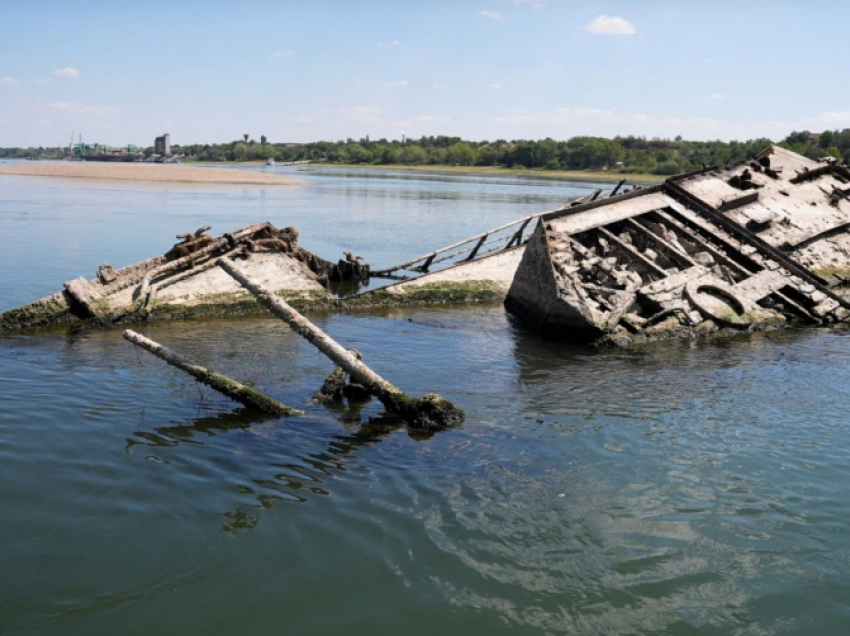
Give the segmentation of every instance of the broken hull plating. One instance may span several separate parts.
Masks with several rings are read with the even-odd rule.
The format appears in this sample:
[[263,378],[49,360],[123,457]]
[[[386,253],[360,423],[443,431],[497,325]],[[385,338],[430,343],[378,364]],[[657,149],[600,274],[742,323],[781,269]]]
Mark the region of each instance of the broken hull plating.
[[619,344],[721,333],[730,334],[778,328],[795,321],[817,324],[842,322],[850,316],[850,305],[834,288],[844,281],[838,276],[850,266],[850,203],[841,190],[850,180],[845,168],[821,164],[774,146],[753,162],[743,162],[724,170],[709,170],[673,178],[660,186],[541,217],[528,245],[505,302],[508,309],[542,332],[564,339]]
[[322,283],[321,271],[334,266],[300,248],[293,242],[279,240],[280,231],[269,223],[261,223],[216,238],[205,236],[192,245],[200,249],[187,250],[184,243],[178,244],[167,253],[118,270],[103,265],[92,280],[82,277],[66,282],[62,291],[15,309],[0,314],[0,333],[54,325],[83,325],[100,326],[144,320],[234,314],[249,310],[256,304],[252,298],[215,265],[218,258],[225,254],[236,256],[250,252],[246,265],[255,276],[267,283],[280,295],[298,304],[328,304],[333,298]]

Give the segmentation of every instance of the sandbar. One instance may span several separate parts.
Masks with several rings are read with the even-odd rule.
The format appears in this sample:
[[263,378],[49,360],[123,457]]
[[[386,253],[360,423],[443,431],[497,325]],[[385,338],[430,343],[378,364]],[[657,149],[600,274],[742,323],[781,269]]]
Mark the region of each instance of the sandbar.
[[96,162],[27,162],[18,164],[0,164],[0,174],[31,176],[98,179],[155,182],[207,183],[214,184],[291,185],[302,185],[304,181],[285,176],[256,171],[189,166],[177,164],[118,163]]

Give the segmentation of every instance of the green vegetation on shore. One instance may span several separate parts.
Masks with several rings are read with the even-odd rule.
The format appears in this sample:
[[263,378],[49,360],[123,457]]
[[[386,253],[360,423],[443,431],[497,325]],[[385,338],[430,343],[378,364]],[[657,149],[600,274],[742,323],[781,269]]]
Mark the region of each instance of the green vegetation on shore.
[[497,166],[462,166],[436,165],[372,164],[348,164],[323,162],[309,165],[310,169],[319,168],[379,168],[385,170],[397,170],[454,174],[529,177],[571,181],[585,181],[611,183],[615,183],[626,177],[629,182],[648,184],[661,183],[666,177],[658,175],[635,173],[625,173],[618,171],[549,170],[537,168],[528,168],[522,167],[508,168]]
[[[582,136],[559,142],[553,139],[525,140],[465,141],[457,137],[433,136],[407,141],[371,140],[368,136],[359,140],[323,141],[301,144],[269,143],[263,135],[258,142],[245,135],[243,139],[222,144],[173,145],[173,152],[193,160],[208,162],[253,162],[273,159],[279,162],[300,161],[321,161],[333,164],[395,167],[504,168],[566,173],[572,178],[584,178],[581,171],[590,171],[592,178],[614,180],[620,175],[653,176],[662,177],[698,169],[705,165],[719,165],[752,157],[773,141],[764,138],[745,141],[687,141],[678,136],[674,139],[649,139],[634,136],[609,138]],[[840,160],[850,160],[850,129],[815,133],[805,131],[793,133],[779,143],[783,146],[812,158],[831,156]],[[62,156],[62,150],[55,148],[0,148],[0,158],[54,158]],[[147,148],[144,153],[150,155],[153,149]]]

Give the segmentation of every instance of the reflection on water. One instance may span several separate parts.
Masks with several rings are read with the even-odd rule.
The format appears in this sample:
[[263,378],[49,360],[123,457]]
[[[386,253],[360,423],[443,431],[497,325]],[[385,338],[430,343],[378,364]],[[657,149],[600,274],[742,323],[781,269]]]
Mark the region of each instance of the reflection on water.
[[[850,433],[844,413],[850,382],[850,338],[841,331],[804,330],[704,343],[675,343],[629,351],[596,351],[541,340],[497,306],[483,307],[390,309],[372,314],[316,316],[315,321],[342,344],[359,349],[372,367],[414,396],[437,391],[466,409],[464,426],[420,440],[386,417],[377,401],[328,407],[309,402],[333,365],[277,320],[258,318],[141,325],[140,332],[306,412],[297,418],[270,418],[240,407],[124,342],[118,330],[0,337],[0,496],[6,513],[0,531],[0,634],[204,634],[291,633],[567,633],[750,634],[843,633],[850,591]],[[12,249],[19,262],[0,260],[1,303],[8,308],[75,275],[93,248],[150,255],[164,232],[213,216],[230,228],[256,219],[267,204],[288,220],[303,203],[302,226],[329,227],[318,239],[357,250],[374,240],[379,257],[393,262],[391,236],[418,254],[435,235],[410,236],[430,218],[490,227],[495,218],[464,219],[469,208],[422,197],[409,216],[377,202],[412,199],[366,195],[367,204],[349,200],[344,181],[351,177],[378,189],[487,188],[492,184],[356,175],[336,176],[290,194],[225,193],[214,198],[181,190],[55,186],[3,189],[0,225],[21,239]],[[37,242],[29,216],[46,217],[47,256],[29,254]],[[136,210],[128,223],[136,238],[116,219],[115,210]],[[532,211],[505,204],[505,221]]]

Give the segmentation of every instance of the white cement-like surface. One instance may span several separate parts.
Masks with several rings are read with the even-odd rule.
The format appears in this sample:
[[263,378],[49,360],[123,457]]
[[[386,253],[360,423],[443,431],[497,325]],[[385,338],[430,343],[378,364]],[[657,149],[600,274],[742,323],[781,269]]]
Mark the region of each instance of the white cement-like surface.
[[396,293],[403,293],[409,288],[438,283],[455,283],[481,281],[493,283],[500,292],[507,294],[525,250],[524,246],[509,251],[496,254],[468,263],[459,265],[445,270],[424,275],[416,279],[388,287],[387,290]]

